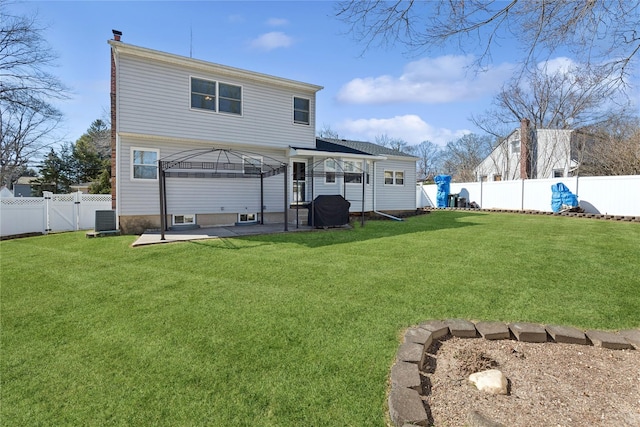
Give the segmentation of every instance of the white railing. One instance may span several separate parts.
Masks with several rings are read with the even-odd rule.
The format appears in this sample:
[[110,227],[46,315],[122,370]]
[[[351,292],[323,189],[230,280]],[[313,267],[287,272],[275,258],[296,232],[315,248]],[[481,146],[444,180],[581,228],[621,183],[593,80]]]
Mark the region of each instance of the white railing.
[[84,194],[80,192],[62,195],[45,192],[43,197],[15,197],[0,198],[0,237],[10,236],[31,233],[43,233],[63,231],[75,231],[95,228],[95,210],[111,210],[111,194],[101,195]]
[[[576,177],[488,182],[450,183],[450,192],[465,198],[467,202],[474,202],[485,209],[533,210],[551,212],[551,185],[561,182],[567,186],[573,194],[577,195],[580,206],[586,213],[628,216],[640,216],[640,174],[630,176]],[[437,184],[431,185],[417,185],[417,207],[436,207]]]

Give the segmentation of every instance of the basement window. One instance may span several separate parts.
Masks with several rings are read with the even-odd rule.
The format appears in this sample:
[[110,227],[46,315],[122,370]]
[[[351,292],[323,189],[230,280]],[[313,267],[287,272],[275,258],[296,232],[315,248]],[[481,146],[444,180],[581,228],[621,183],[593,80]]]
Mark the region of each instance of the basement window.
[[183,214],[181,215],[174,215],[173,217],[173,221],[174,225],[178,225],[195,224],[195,215],[193,214]]
[[238,214],[238,223],[244,223],[242,224],[249,223],[253,223],[257,222],[258,215],[255,213],[242,213]]

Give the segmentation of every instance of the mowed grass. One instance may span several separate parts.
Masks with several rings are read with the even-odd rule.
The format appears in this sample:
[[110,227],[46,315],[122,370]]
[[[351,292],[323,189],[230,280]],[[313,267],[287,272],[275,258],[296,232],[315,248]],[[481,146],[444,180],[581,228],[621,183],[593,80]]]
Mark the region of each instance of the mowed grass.
[[611,330],[640,326],[640,224],[559,217],[439,211],[402,222],[368,222],[364,228],[259,236],[131,248],[134,236],[86,239],[83,231],[1,242],[1,419],[3,425],[306,426],[385,426],[387,380],[403,329],[429,319],[452,318],[550,323]]

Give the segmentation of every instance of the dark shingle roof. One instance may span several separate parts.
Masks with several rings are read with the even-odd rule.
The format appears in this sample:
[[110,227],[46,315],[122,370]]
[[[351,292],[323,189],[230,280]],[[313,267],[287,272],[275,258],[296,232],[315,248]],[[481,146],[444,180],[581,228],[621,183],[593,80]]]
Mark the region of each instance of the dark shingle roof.
[[321,151],[336,152],[359,154],[378,155],[389,155],[405,157],[414,157],[412,155],[376,144],[363,141],[356,141],[343,139],[321,138],[316,138],[316,148]]

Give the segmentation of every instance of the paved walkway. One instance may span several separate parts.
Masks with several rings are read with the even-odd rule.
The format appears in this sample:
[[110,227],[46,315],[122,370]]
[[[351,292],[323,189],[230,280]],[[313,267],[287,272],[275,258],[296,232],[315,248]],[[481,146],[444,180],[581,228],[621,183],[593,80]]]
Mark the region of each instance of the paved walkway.
[[[185,241],[208,239],[225,238],[253,235],[284,233],[284,223],[276,224],[264,224],[232,226],[223,226],[193,229],[165,231],[165,240],[161,240],[161,234],[160,230],[150,230],[146,231],[134,242],[132,246],[138,246]],[[289,224],[287,232],[311,231],[313,227],[300,225],[297,229],[295,224]]]

